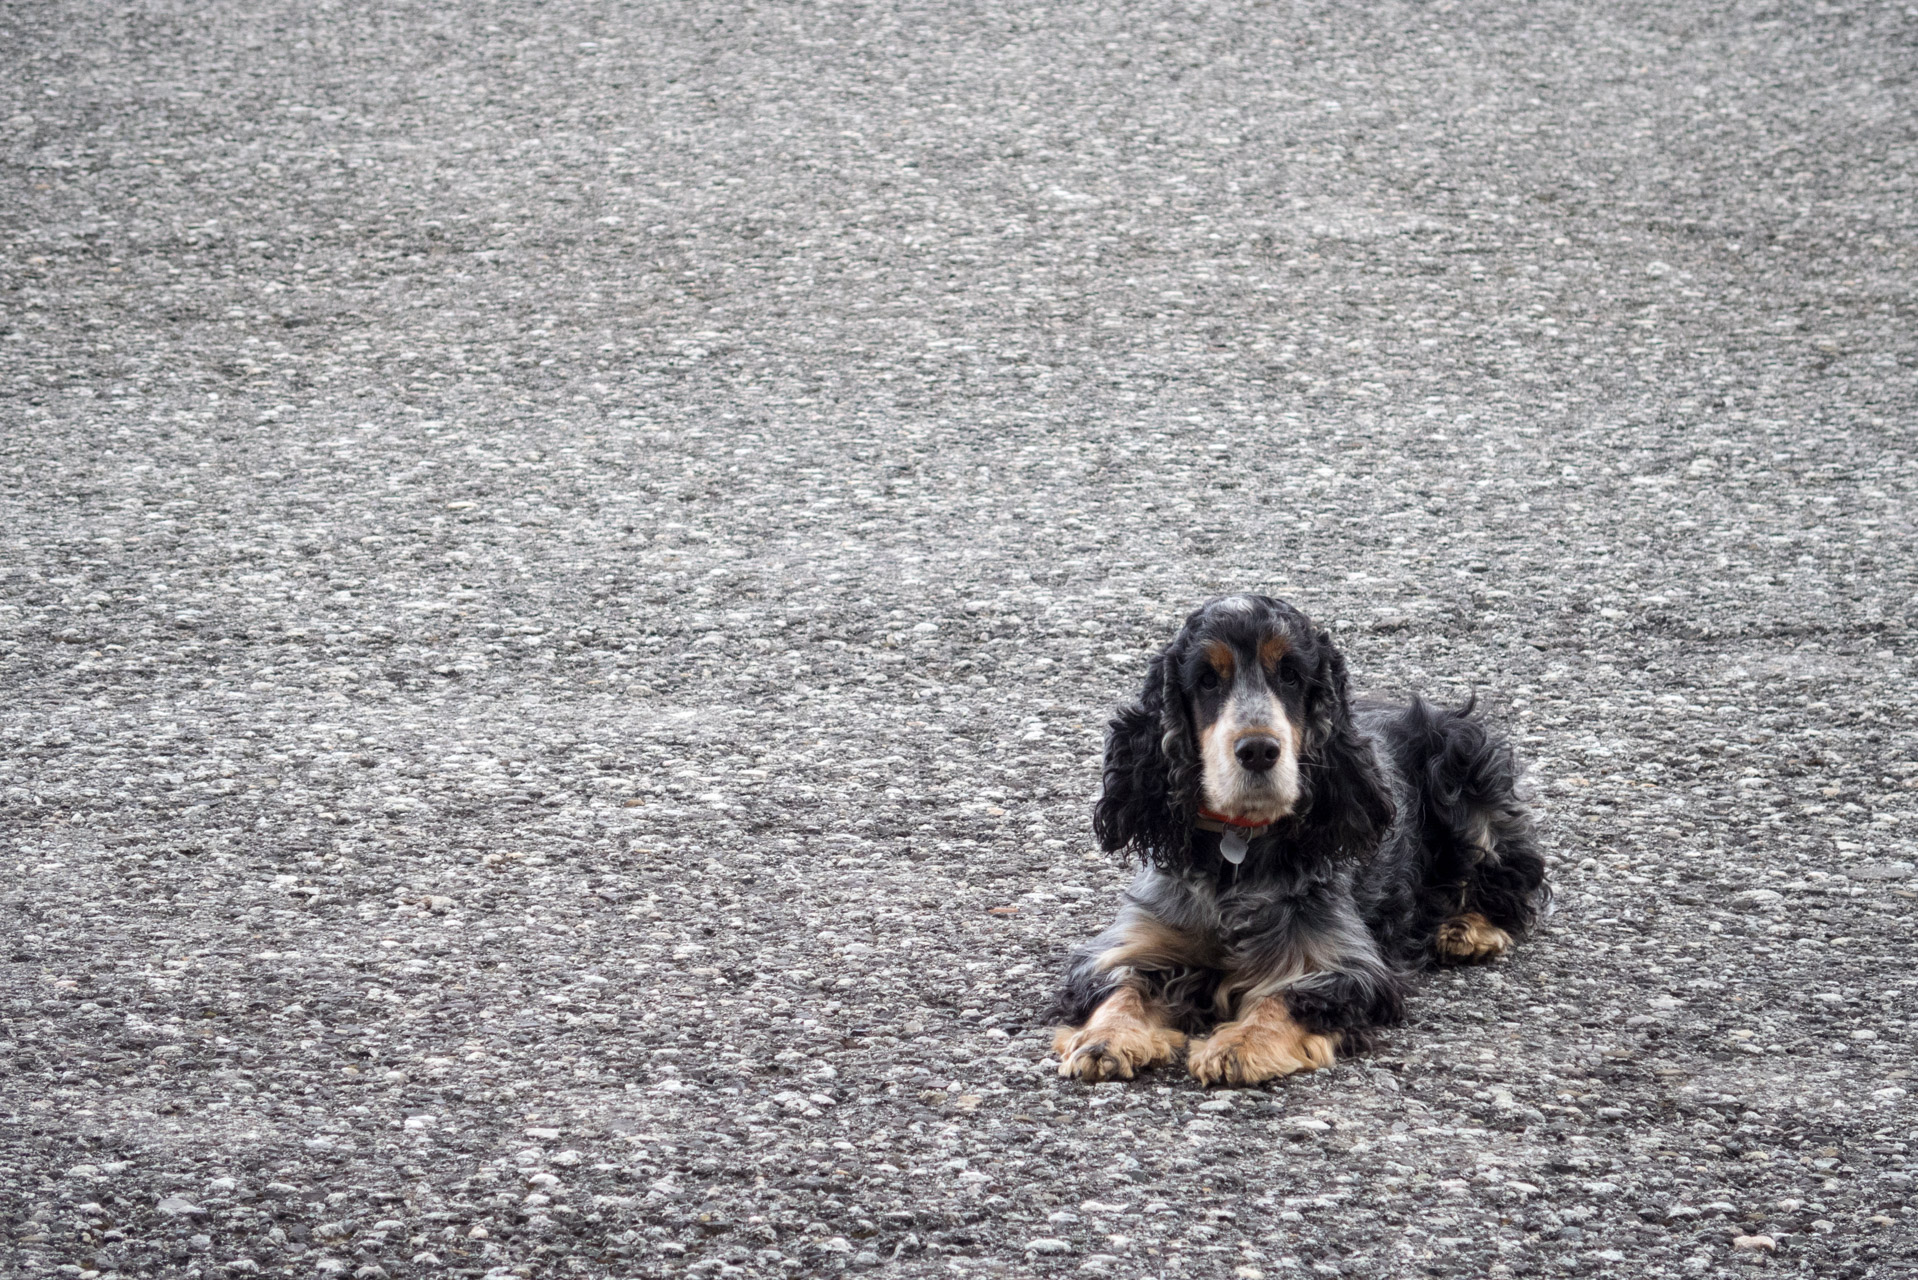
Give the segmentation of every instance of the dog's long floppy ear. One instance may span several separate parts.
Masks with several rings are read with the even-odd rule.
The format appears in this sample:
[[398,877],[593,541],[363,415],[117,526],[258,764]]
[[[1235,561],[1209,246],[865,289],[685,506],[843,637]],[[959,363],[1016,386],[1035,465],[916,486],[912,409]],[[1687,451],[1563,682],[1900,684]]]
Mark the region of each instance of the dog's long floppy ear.
[[1192,824],[1196,814],[1199,763],[1179,673],[1184,653],[1183,636],[1153,659],[1137,703],[1119,710],[1108,728],[1101,793],[1093,812],[1094,831],[1107,852],[1128,850],[1142,861],[1165,867],[1181,866],[1189,856]]
[[1329,857],[1349,857],[1371,853],[1395,817],[1395,806],[1373,752],[1360,736],[1353,721],[1346,664],[1328,632],[1318,634],[1321,661],[1312,683],[1308,753],[1301,762],[1307,796],[1301,819],[1302,836]]

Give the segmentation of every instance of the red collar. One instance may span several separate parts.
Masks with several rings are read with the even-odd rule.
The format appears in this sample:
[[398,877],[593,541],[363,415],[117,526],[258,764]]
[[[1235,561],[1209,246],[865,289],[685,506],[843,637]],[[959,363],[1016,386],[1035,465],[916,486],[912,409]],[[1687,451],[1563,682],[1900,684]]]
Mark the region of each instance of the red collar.
[[1199,821],[1197,825],[1206,830],[1221,830],[1225,828],[1234,828],[1243,832],[1250,838],[1255,838],[1270,828],[1274,823],[1252,823],[1200,808],[1198,812]]

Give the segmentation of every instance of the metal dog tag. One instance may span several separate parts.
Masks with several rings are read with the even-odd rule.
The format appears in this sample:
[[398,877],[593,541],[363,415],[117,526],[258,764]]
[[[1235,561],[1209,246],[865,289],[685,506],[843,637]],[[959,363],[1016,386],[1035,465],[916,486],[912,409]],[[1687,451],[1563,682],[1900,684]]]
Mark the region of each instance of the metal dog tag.
[[1236,866],[1243,862],[1249,847],[1246,837],[1239,829],[1229,827],[1221,834],[1220,845],[1220,852],[1227,861]]

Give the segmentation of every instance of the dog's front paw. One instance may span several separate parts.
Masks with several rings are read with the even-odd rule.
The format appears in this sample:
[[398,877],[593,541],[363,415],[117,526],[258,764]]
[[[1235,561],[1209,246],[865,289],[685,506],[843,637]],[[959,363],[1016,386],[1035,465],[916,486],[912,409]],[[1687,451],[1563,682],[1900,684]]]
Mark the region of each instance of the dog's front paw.
[[1139,1069],[1171,1060],[1185,1042],[1184,1034],[1150,1020],[1135,992],[1121,991],[1108,1000],[1083,1027],[1060,1028],[1053,1045],[1061,1060],[1060,1075],[1089,1083],[1132,1078]]
[[1139,1069],[1171,1060],[1186,1039],[1178,1031],[1141,1024],[1113,1023],[1076,1028],[1062,1028],[1055,1039],[1054,1048],[1061,1058],[1060,1075],[1089,1083],[1132,1078]]
[[1488,960],[1503,954],[1511,948],[1513,939],[1508,932],[1492,924],[1482,914],[1471,912],[1452,919],[1441,925],[1434,944],[1440,956],[1455,962],[1471,962]]
[[1260,1001],[1239,1020],[1220,1025],[1209,1038],[1192,1043],[1187,1057],[1188,1070],[1203,1085],[1249,1085],[1291,1074],[1330,1067],[1335,1061],[1334,1041],[1331,1037],[1309,1032],[1293,1020],[1276,998]]

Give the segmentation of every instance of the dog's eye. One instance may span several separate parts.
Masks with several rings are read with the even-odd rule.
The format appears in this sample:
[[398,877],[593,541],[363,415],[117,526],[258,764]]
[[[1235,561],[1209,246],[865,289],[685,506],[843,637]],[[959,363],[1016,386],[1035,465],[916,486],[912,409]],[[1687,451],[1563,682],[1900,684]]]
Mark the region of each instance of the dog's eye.
[[1219,688],[1221,683],[1218,675],[1214,670],[1208,669],[1201,673],[1198,680],[1198,686],[1201,690],[1210,692]]
[[1281,663],[1277,673],[1280,683],[1289,687],[1295,687],[1302,683],[1303,675],[1294,665]]

